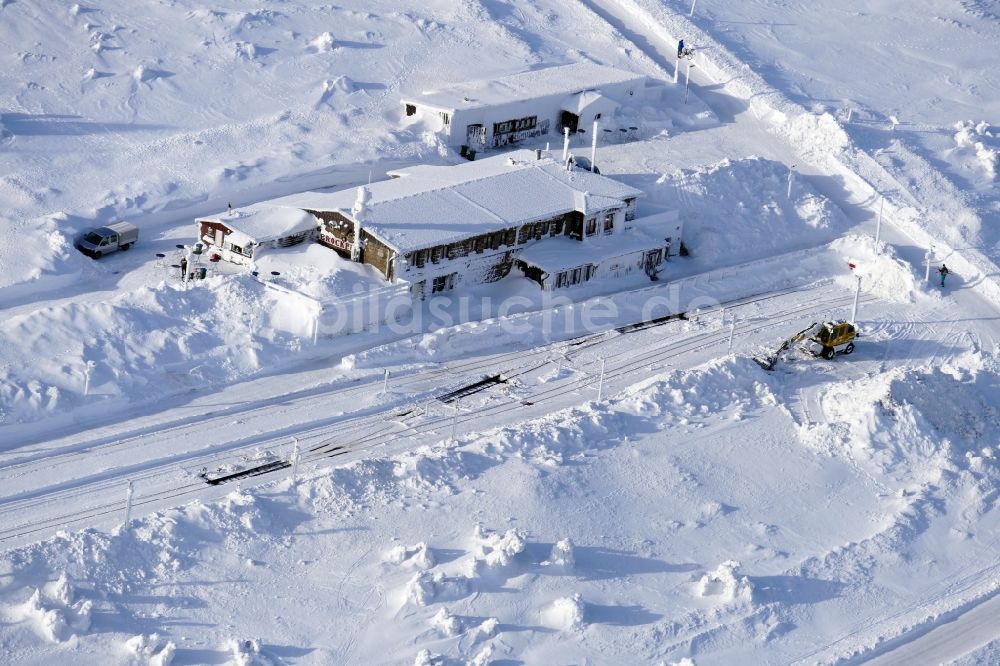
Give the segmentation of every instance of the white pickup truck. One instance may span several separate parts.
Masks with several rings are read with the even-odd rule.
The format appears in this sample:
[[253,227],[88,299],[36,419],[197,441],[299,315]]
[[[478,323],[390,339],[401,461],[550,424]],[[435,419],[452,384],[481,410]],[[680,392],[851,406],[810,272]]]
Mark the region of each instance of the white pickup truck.
[[138,227],[126,222],[115,222],[105,226],[89,230],[76,244],[77,249],[83,253],[96,259],[106,254],[120,250],[128,250],[138,239]]

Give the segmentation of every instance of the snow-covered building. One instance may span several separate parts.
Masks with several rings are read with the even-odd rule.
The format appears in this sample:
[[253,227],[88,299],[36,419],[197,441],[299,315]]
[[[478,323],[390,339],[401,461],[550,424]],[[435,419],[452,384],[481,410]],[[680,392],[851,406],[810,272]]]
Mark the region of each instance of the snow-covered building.
[[675,212],[636,220],[636,202],[644,192],[615,180],[585,171],[566,169],[564,165],[538,151],[522,151],[455,166],[418,166],[390,172],[394,178],[364,187],[336,192],[307,192],[273,200],[268,205],[304,211],[321,221],[318,240],[348,258],[374,266],[390,281],[407,281],[419,297],[450,289],[462,282],[469,284],[497,281],[516,268],[546,289],[556,289],[599,277],[620,276],[639,269],[653,277],[667,256],[679,253],[681,229]]
[[452,147],[464,145],[475,151],[517,143],[521,140],[553,133],[561,134],[564,128],[590,130],[593,120],[606,121],[616,113],[620,105],[643,97],[646,81],[645,75],[585,62],[521,72],[496,79],[452,84],[403,99],[405,114],[431,121]]
[[299,209],[265,203],[259,203],[253,205],[198,219],[198,238],[209,248],[210,252],[218,253],[223,260],[248,266],[263,248],[293,246],[309,239],[317,232],[318,220],[312,215]]

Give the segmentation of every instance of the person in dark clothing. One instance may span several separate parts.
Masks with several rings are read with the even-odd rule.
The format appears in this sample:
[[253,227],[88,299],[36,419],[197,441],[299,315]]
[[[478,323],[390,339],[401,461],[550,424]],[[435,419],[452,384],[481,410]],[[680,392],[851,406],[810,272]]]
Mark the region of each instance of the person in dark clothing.
[[949,270],[946,265],[942,264],[938,271],[940,276],[940,286],[943,288],[945,284],[945,280],[950,271]]
[[181,275],[182,280],[186,279],[187,268],[188,264],[186,257],[182,257],[180,261]]
[[677,52],[677,59],[683,57],[685,48],[683,39],[678,41]]

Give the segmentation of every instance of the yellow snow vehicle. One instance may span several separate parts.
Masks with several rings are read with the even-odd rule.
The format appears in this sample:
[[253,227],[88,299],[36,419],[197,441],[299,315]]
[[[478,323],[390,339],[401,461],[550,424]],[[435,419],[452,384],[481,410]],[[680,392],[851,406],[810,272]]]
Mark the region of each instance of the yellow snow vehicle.
[[774,354],[765,358],[758,357],[753,359],[766,370],[772,370],[786,351],[793,346],[797,345],[805,351],[828,360],[833,358],[838,353],[849,354],[853,352],[855,347],[854,342],[857,336],[857,329],[853,324],[845,320],[814,323],[807,328],[797,333],[784,342]]

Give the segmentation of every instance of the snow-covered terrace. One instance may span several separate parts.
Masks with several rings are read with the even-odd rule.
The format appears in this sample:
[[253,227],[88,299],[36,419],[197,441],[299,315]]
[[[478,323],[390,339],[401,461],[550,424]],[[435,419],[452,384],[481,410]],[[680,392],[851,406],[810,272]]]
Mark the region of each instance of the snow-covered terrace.
[[551,274],[589,264],[597,266],[607,260],[647,251],[651,249],[664,246],[668,239],[679,238],[680,226],[677,211],[670,211],[633,220],[633,230],[627,233],[588,238],[583,242],[564,237],[551,239],[547,242],[529,245],[518,254],[517,259]]

